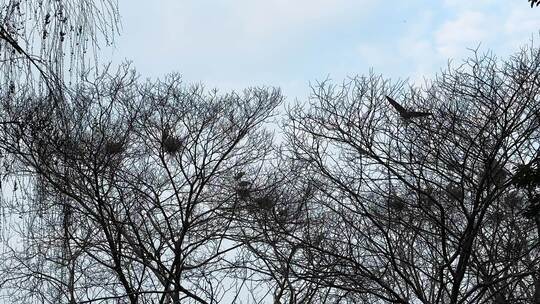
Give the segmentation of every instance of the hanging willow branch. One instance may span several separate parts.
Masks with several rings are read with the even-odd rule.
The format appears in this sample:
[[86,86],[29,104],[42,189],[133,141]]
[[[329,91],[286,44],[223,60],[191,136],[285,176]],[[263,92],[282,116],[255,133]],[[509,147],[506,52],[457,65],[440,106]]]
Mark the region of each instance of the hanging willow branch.
[[[72,73],[84,69],[88,52],[95,53],[101,44],[110,45],[114,41],[114,37],[118,30],[119,17],[116,0],[100,0],[96,1],[80,0],[47,0],[43,1],[33,0],[6,0],[0,7],[0,67],[5,77],[4,82],[10,79],[31,81],[32,77],[27,73],[37,68],[41,78],[50,78],[52,74],[61,79],[64,72]],[[94,61],[97,61],[94,54]]]

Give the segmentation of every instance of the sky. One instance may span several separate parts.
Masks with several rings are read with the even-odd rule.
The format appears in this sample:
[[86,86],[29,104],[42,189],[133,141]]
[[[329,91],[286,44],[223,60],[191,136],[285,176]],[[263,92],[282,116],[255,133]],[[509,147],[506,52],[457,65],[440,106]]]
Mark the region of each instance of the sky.
[[445,68],[449,60],[457,64],[472,54],[471,49],[479,48],[481,52],[490,51],[504,59],[532,40],[537,44],[540,27],[540,8],[531,8],[526,0],[409,0],[405,1],[375,0],[164,0],[157,1],[138,0],[119,0],[121,30],[113,48],[102,48],[103,58],[117,64],[129,60],[143,78],[161,78],[171,72],[180,73],[186,83],[201,83],[210,88],[217,88],[222,91],[237,90],[252,86],[280,86],[287,99],[305,99],[309,93],[309,85],[328,78],[340,83],[348,76],[369,74],[370,70],[393,80],[404,79],[419,83]]
[[478,48],[482,51],[492,51],[501,58],[505,58],[533,39],[538,43],[540,39],[540,7],[531,8],[525,0],[308,0],[119,0],[121,29],[113,47],[102,47],[100,56],[104,61],[111,60],[116,64],[130,60],[142,77],[157,78],[173,72],[180,73],[187,83],[203,83],[209,88],[217,88],[223,91],[238,90],[252,86],[279,86],[289,101],[306,99],[309,93],[309,85],[328,78],[340,83],[348,76],[367,74],[372,70],[376,73],[395,80],[408,79],[418,84],[425,78],[431,78],[451,60],[457,64],[472,54],[470,49]]

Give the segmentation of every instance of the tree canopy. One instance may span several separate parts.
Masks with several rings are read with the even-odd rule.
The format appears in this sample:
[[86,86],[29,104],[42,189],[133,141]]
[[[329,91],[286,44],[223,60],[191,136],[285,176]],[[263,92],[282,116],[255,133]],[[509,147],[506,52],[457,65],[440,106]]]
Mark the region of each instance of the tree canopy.
[[[421,303],[429,304],[501,303],[540,303],[540,49],[529,45],[505,60],[476,52],[461,64],[447,69],[420,87],[405,81],[393,81],[375,73],[347,78],[342,84],[326,80],[314,85],[309,99],[286,104],[280,88],[254,87],[239,91],[223,92],[188,83],[175,73],[162,80],[142,81],[128,64],[114,71],[107,67],[90,77],[85,66],[87,55],[104,38],[105,45],[113,40],[118,20],[117,3],[109,0],[23,1],[7,0],[0,12],[1,95],[0,101],[0,302],[19,303]],[[84,72],[71,84],[64,75],[71,69]]]
[[[421,88],[372,74],[354,77],[338,85],[326,80],[314,86],[309,101],[289,106],[285,114],[278,111],[284,97],[274,88],[254,88],[225,94],[184,83],[177,74],[157,82],[141,82],[129,67],[104,72],[97,80],[89,80],[67,91],[61,108],[46,91],[2,92],[0,146],[3,157],[2,182],[2,281],[3,296],[15,303],[52,302],[207,303],[272,301],[276,303],[366,302],[371,303],[518,303],[540,300],[538,179],[540,50],[530,47],[504,61],[477,52],[462,65],[450,68]],[[280,126],[275,125],[275,114],[282,118]],[[429,113],[415,116],[402,113]]]

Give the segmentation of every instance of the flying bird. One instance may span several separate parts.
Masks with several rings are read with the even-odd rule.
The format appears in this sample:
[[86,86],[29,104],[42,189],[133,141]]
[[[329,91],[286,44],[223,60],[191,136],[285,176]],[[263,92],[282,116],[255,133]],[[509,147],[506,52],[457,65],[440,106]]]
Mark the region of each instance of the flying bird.
[[402,118],[407,120],[412,118],[423,117],[432,115],[432,113],[428,112],[411,111],[406,109],[389,96],[386,96],[386,98],[389,102],[397,111]]

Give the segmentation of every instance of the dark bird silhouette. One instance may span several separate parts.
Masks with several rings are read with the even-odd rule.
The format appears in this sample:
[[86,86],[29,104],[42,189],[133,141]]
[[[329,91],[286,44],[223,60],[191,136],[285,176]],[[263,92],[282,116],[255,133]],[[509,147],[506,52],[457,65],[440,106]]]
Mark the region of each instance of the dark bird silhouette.
[[407,120],[413,118],[423,117],[432,115],[432,113],[428,112],[423,112],[407,110],[393,99],[388,96],[386,96],[386,98],[389,102],[396,110],[402,118]]

